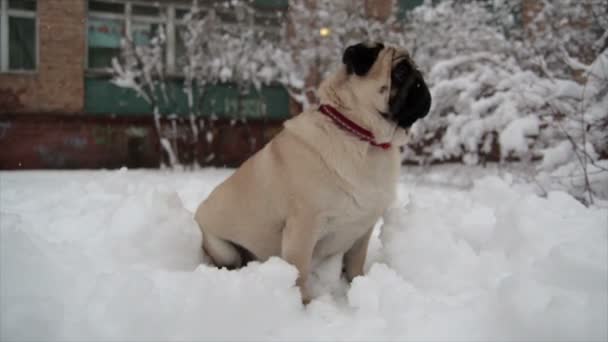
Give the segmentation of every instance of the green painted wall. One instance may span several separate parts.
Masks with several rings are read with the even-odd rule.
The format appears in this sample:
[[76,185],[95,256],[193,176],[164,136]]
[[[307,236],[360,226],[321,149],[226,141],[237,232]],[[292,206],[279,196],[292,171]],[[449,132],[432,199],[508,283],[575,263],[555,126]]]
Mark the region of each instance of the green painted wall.
[[254,0],[254,6],[258,7],[259,8],[276,9],[280,10],[285,9],[288,7],[288,0]]
[[404,19],[408,11],[410,11],[424,3],[424,0],[398,0],[399,2],[399,11],[397,15],[399,18]]
[[152,112],[151,106],[142,98],[138,97],[135,91],[128,89],[119,87],[111,83],[109,79],[91,78],[85,78],[85,111],[89,113],[105,113],[128,114],[143,114]]
[[[285,88],[281,86],[265,86],[258,90],[253,87],[244,90],[240,90],[232,84],[219,84],[207,86],[200,102],[201,108],[199,112],[206,116],[214,115],[220,118],[266,118],[277,119],[289,117],[289,96]],[[85,108],[88,113],[109,113],[129,115],[148,115],[153,112],[152,106],[132,90],[119,87],[111,83],[109,78],[90,78],[85,79]],[[183,91],[181,81],[177,80],[166,83],[168,101],[161,101],[160,107],[161,113],[184,115],[188,113],[187,97]],[[160,98],[162,93],[160,89],[156,89]]]
[[229,84],[217,84],[219,85],[208,86],[203,96],[202,107],[202,112],[208,115],[213,114],[219,117],[229,118],[234,117],[261,118],[265,117],[272,118],[281,118],[289,115],[289,97],[287,92],[282,86],[266,86],[257,91],[254,87],[250,87],[245,93],[240,93],[236,86]]

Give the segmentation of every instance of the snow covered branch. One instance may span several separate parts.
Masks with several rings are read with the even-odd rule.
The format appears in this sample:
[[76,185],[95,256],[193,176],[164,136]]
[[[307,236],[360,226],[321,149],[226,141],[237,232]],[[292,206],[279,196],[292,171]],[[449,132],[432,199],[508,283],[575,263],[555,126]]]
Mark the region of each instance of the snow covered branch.
[[[447,0],[439,2],[428,1],[400,18],[396,7],[388,18],[369,17],[364,1],[292,0],[287,11],[259,11],[250,0],[234,0],[227,2],[194,2],[178,33],[185,50],[178,63],[195,139],[199,134],[194,118],[200,117],[215,118],[215,113],[204,113],[202,104],[207,86],[220,83],[233,84],[239,92],[258,91],[262,85],[282,84],[295,101],[306,107],[315,102],[314,91],[320,80],[335,68],[345,47],[361,41],[379,41],[408,48],[430,84],[434,101],[430,115],[412,128],[412,140],[404,154],[405,160],[423,163],[454,161],[475,164],[489,161],[542,160],[539,167],[544,173],[576,160],[574,151],[602,170],[601,160],[608,159],[608,83],[608,60],[606,56],[608,19],[606,2],[544,1],[531,13],[524,13],[519,0],[488,2]],[[133,89],[160,113],[159,107],[172,101],[165,87],[165,32],[162,28],[148,46],[136,46],[128,39],[124,39],[122,60],[114,62],[115,84]],[[274,21],[274,28],[269,28],[265,21]]]

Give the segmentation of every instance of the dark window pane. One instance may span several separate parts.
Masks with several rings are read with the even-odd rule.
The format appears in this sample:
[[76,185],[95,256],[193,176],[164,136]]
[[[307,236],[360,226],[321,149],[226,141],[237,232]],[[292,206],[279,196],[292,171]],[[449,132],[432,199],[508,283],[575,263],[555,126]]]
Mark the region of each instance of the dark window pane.
[[9,17],[9,69],[16,70],[33,70],[36,66],[36,26],[35,19],[31,18],[27,18]]
[[124,23],[121,21],[89,18],[88,23],[88,66],[91,68],[101,68],[110,67],[112,59],[120,55],[121,40],[124,34]]
[[221,21],[225,23],[235,23],[237,22],[237,18],[236,13],[232,10],[226,11],[228,10],[225,10],[221,11],[217,11],[216,14]]
[[282,19],[282,15],[278,14],[277,14],[255,13],[255,24],[266,27],[270,26],[279,27],[281,26]]
[[12,9],[18,9],[22,10],[35,11],[36,9],[36,1],[34,0],[9,0],[9,8]]
[[155,38],[158,34],[159,28],[159,24],[134,21],[132,24],[132,35],[134,43],[139,46],[146,45],[150,44],[151,39]]
[[175,14],[176,18],[179,20],[183,19],[190,11],[189,9],[176,9]]
[[111,67],[112,63],[112,59],[119,56],[121,50],[117,48],[109,48],[93,47],[89,47],[88,52],[88,68],[104,68]]
[[399,8],[398,17],[403,18],[406,16],[407,12],[408,12],[423,4],[425,0],[399,0]]
[[187,56],[187,50],[184,39],[187,31],[187,28],[184,26],[177,26],[176,38],[175,55],[177,68],[177,72],[183,72],[183,67],[188,64]]
[[151,6],[142,6],[134,5],[132,8],[132,15],[149,16],[158,17],[160,14],[160,9],[159,7]]
[[92,11],[105,12],[109,13],[124,14],[124,4],[118,3],[113,3],[97,1],[89,1],[89,10]]

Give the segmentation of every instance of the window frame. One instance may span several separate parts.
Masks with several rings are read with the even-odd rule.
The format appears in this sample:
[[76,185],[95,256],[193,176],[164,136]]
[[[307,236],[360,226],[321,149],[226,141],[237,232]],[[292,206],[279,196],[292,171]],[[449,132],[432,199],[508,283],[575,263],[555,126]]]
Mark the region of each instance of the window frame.
[[[38,1],[36,1],[36,10],[33,11],[9,8],[9,0],[0,0],[0,73],[6,74],[10,73],[21,74],[32,74],[37,73],[39,69],[40,53],[39,49],[40,45],[39,42],[40,38],[39,29],[38,6]],[[10,69],[10,44],[9,19],[10,17],[34,19],[34,24],[35,36],[34,43],[35,45],[34,68],[30,69]]]
[[[94,11],[89,10],[90,0],[87,0],[86,30],[85,47],[86,51],[85,60],[85,69],[88,74],[105,75],[111,74],[110,68],[93,68],[89,67],[89,42],[88,35],[89,21],[91,18],[96,19],[123,20],[125,27],[125,33],[130,36],[133,32],[133,21],[160,24],[165,24],[167,44],[165,59],[167,75],[170,77],[184,77],[183,71],[179,70],[177,51],[177,41],[179,33],[179,29],[186,26],[185,20],[176,16],[178,10],[183,10],[190,11],[191,6],[183,3],[175,2],[158,3],[152,4],[149,2],[138,0],[96,0],[100,2],[124,4],[124,11],[122,14]],[[159,15],[155,17],[151,16],[135,15],[131,15],[134,6],[159,7]],[[260,25],[253,23],[255,28],[268,33],[280,35],[280,27]],[[262,8],[258,8],[258,14],[262,17],[273,17],[273,10],[267,10]],[[211,7],[209,4],[201,3],[198,8],[205,9]],[[225,25],[236,25],[231,23],[225,23]]]
[[[90,20],[118,20],[123,24],[124,30],[123,35],[133,37],[133,22],[156,23],[165,25],[166,35],[166,48],[165,63],[167,80],[179,86],[185,77],[179,58],[183,56],[178,54],[177,46],[181,28],[186,28],[187,23],[184,19],[182,11],[190,12],[192,5],[184,3],[186,0],[176,0],[153,4],[139,0],[96,0],[104,3],[125,5],[121,11],[107,12],[90,10],[91,0],[87,0],[85,24],[86,25],[85,42],[85,111],[95,113],[106,113],[108,109],[96,108],[96,105],[87,101],[87,81],[94,80],[108,81],[112,76],[111,67],[89,68],[89,28]],[[285,108],[278,111],[274,109],[275,116],[257,117],[251,115],[250,119],[271,120],[283,120],[289,116],[289,96],[285,87],[280,86],[286,97],[276,101],[269,100],[265,96],[260,95],[261,104],[267,108]],[[141,5],[160,8],[159,14],[154,16],[131,15],[134,5]],[[282,26],[272,26],[258,25],[254,24],[257,28],[280,36]],[[273,17],[278,10],[254,7],[262,18]],[[114,112],[118,115],[133,115],[142,114],[149,115],[150,110],[131,112],[123,112],[116,108]],[[199,8],[204,11],[208,10],[213,7],[213,3],[199,3]],[[232,114],[226,117],[224,112],[221,116],[232,119],[236,119],[240,116]],[[281,19],[285,21],[287,7],[281,11]],[[180,112],[177,108],[175,112],[178,116],[184,115],[188,111]],[[269,88],[275,88],[277,84],[271,84]],[[239,107],[242,99],[238,97]],[[225,25],[235,25],[232,23],[225,23]]]
[[[108,75],[112,72],[107,68],[93,68],[89,67],[89,46],[88,31],[90,19],[106,20],[120,20],[124,22],[125,34],[130,37],[133,33],[133,22],[166,25],[167,46],[165,58],[166,62],[167,72],[169,76],[184,76],[180,73],[176,72],[177,64],[176,48],[177,31],[177,27],[184,24],[183,20],[177,20],[175,17],[176,10],[181,9],[190,10],[190,6],[172,3],[160,4],[152,4],[148,2],[128,0],[99,0],[97,1],[108,3],[119,3],[124,5],[124,12],[120,14],[96,11],[89,9],[90,1],[87,1],[86,30],[86,53],[85,60],[86,70],[88,74]],[[134,6],[159,7],[159,16],[133,15],[132,12]]]

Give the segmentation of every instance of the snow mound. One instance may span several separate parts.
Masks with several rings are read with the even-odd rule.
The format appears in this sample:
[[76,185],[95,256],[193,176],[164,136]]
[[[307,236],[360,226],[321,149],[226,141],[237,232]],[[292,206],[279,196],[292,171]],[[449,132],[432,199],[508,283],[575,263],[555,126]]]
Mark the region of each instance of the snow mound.
[[389,211],[383,230],[384,251],[388,265],[410,286],[410,297],[432,302],[414,306],[434,311],[427,314],[435,321],[430,326],[443,326],[442,336],[419,335],[416,339],[460,339],[491,340],[497,336],[509,340],[590,340],[606,338],[607,296],[608,275],[607,220],[605,211],[588,209],[564,192],[551,192],[546,199],[516,191],[504,180],[494,177],[487,177],[476,181],[470,192],[435,189],[412,193],[412,202],[408,207]]
[[604,208],[586,208],[565,192],[550,192],[546,198],[537,197],[528,187],[514,186],[509,178],[479,177],[470,188],[448,186],[449,175],[429,172],[435,183],[419,184],[407,178],[398,186],[399,200],[385,215],[382,227],[372,238],[365,276],[356,278],[350,286],[338,276],[341,261],[339,255],[318,266],[312,278],[313,292],[319,296],[304,308],[295,284],[297,270],[277,257],[234,272],[207,266],[200,252],[201,234],[191,216],[198,203],[230,172],[209,169],[194,173],[130,171],[0,173],[0,339],[15,341],[37,340],[122,341],[262,340],[560,340],[607,340],[608,264],[608,219]]

